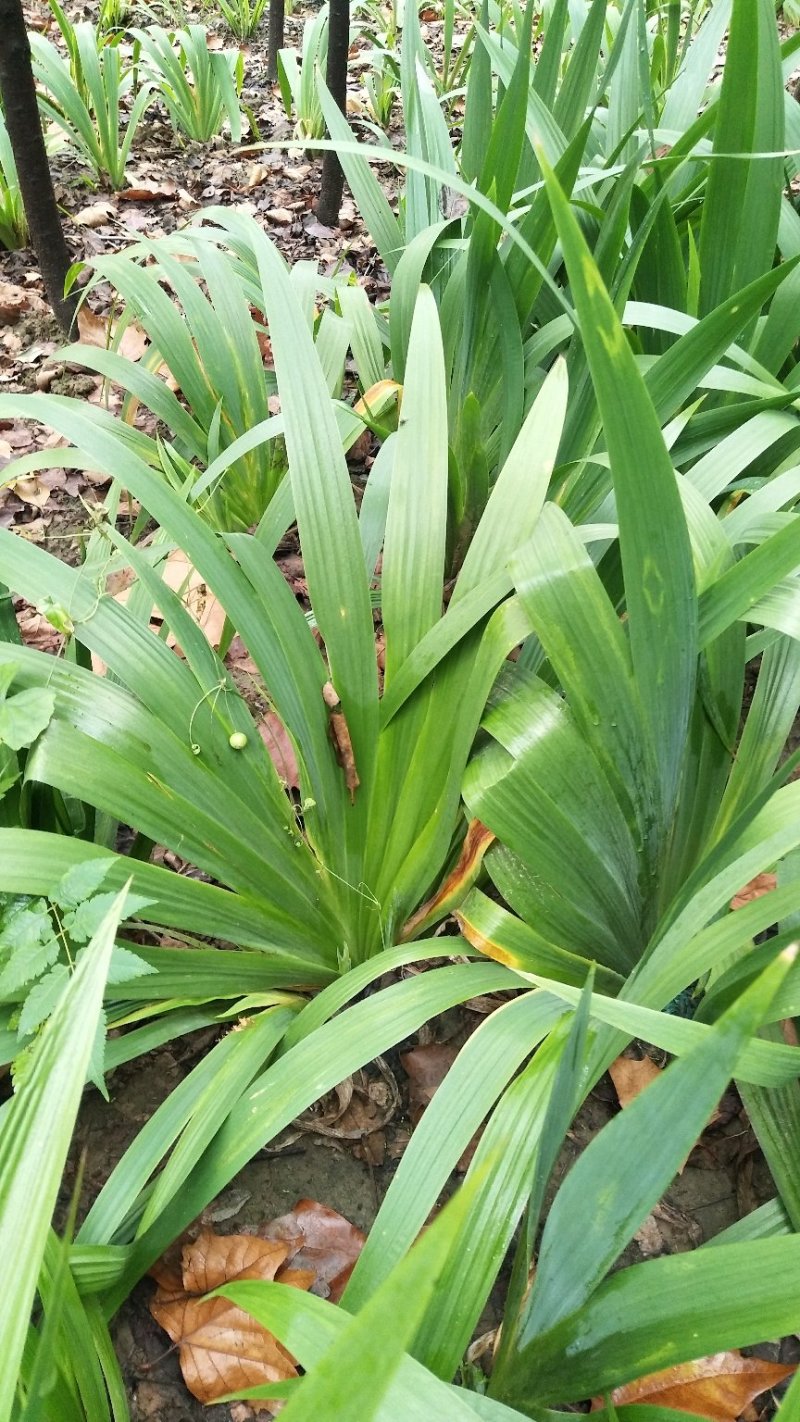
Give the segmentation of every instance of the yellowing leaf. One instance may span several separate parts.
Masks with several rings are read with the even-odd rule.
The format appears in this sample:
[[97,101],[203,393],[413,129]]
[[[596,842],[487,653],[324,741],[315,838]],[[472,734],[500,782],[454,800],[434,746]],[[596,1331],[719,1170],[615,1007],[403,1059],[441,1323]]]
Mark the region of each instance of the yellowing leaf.
[[[424,903],[411,917],[401,929],[400,942],[408,941],[426,927],[461,903],[467,892],[475,883],[485,853],[495,839],[495,834],[480,821],[475,819],[469,823],[458,861],[433,897]],[[464,931],[460,918],[459,923]]]

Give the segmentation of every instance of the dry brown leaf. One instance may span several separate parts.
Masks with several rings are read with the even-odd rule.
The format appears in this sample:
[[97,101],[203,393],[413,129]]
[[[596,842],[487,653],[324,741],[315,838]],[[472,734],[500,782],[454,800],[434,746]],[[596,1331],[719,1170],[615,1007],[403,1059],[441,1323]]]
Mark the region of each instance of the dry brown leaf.
[[8,486],[24,502],[41,509],[48,501],[51,490],[41,480],[36,474],[16,480]]
[[757,899],[773,891],[777,885],[777,879],[775,873],[763,873],[758,875],[733,897],[730,904],[731,910],[736,910]]
[[266,1240],[285,1242],[292,1269],[313,1271],[314,1279],[310,1291],[335,1303],[339,1301],[365,1241],[365,1235],[341,1214],[316,1201],[302,1198],[292,1210],[259,1230],[259,1235]]
[[[116,328],[112,327],[108,319],[93,312],[85,303],[78,312],[77,322],[80,338],[84,343],[105,349],[113,342]],[[133,361],[140,359],[148,345],[148,337],[142,328],[136,323],[132,321],[127,324],[117,347],[121,355]]]
[[100,201],[83,208],[77,213],[73,215],[72,219],[75,224],[92,229],[107,224],[115,215],[115,208],[108,201]]
[[[409,1098],[409,1115],[415,1128],[423,1113],[444,1079],[458,1054],[458,1048],[452,1044],[426,1043],[401,1054],[401,1062],[410,1079]],[[480,1130],[471,1139],[456,1164],[456,1171],[463,1173],[468,1169],[480,1139]]]
[[0,281],[0,325],[14,325],[31,304],[30,294],[20,287],[4,281]]
[[425,1109],[432,1099],[451,1067],[458,1054],[458,1049],[450,1043],[431,1043],[415,1047],[401,1054],[400,1059],[404,1069],[410,1080],[409,1097],[409,1114],[413,1124],[417,1125]]
[[177,192],[177,186],[173,181],[144,186],[131,187],[117,193],[117,200],[123,202],[131,202],[135,203],[144,202],[164,201],[175,196]]
[[[616,1389],[610,1395],[615,1406],[637,1403],[649,1403],[710,1418],[715,1422],[734,1422],[756,1396],[773,1387],[794,1372],[796,1366],[773,1363],[757,1358],[743,1357],[738,1350],[716,1354],[654,1373]],[[592,1411],[606,1406],[604,1398],[594,1398]]]
[[[248,1279],[275,1280],[290,1253],[287,1243],[242,1235],[220,1236],[204,1229],[195,1242],[183,1248],[180,1280],[169,1267],[158,1271],[160,1287],[149,1305],[152,1315],[178,1347],[181,1369],[188,1389],[200,1402],[209,1403],[232,1391],[296,1376],[296,1368],[288,1353],[269,1332],[225,1298],[206,1299],[202,1296],[223,1284]],[[292,1286],[307,1287],[314,1275],[289,1269],[282,1280]]]
[[263,184],[272,177],[272,171],[269,167],[262,163],[256,163],[249,169],[245,184],[245,190],[250,190]]
[[279,776],[289,790],[299,790],[299,772],[293,744],[282,722],[275,712],[269,710],[261,721],[258,728],[268,753]]
[[640,1060],[620,1055],[609,1067],[609,1073],[615,1088],[620,1106],[626,1108],[648,1085],[662,1074],[662,1070],[646,1055]]
[[336,1087],[312,1109],[303,1113],[295,1122],[301,1129],[333,1138],[368,1143],[367,1153],[374,1163],[382,1163],[386,1143],[377,1139],[400,1107],[400,1094],[395,1077],[384,1060],[378,1056],[372,1065],[380,1075],[374,1076],[362,1070],[347,1078]]
[[267,210],[265,214],[266,218],[275,225],[284,226],[289,226],[294,220],[294,214],[288,209],[284,207],[276,207]]
[[346,786],[350,794],[351,804],[354,803],[355,793],[360,783],[354,756],[349,730],[345,716],[341,708],[341,702],[331,681],[324,683],[322,694],[329,711],[329,729],[338,763],[344,772]]
[[[204,633],[211,646],[218,648],[225,622],[225,611],[217,599],[210,591],[183,551],[176,548],[169,554],[162,574],[164,582],[180,595],[189,613]],[[175,640],[171,635],[168,639],[168,645],[175,645]]]

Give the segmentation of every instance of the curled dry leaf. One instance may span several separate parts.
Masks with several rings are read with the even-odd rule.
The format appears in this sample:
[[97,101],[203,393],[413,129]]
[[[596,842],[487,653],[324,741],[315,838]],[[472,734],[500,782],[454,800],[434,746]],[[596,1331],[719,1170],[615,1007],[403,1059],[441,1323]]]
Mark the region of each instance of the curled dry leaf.
[[625,1109],[648,1085],[662,1074],[662,1070],[646,1055],[640,1060],[622,1055],[609,1066],[609,1073],[615,1088],[620,1106]]
[[773,891],[777,885],[777,879],[775,873],[763,873],[758,875],[733,897],[730,904],[731,910],[736,910],[757,899]]
[[38,508],[42,508],[47,502],[50,496],[51,489],[42,481],[40,476],[34,475],[16,480],[9,486],[22,501]]
[[177,1346],[183,1377],[190,1392],[201,1402],[208,1403],[232,1391],[297,1376],[293,1360],[269,1332],[225,1298],[208,1299],[202,1296],[226,1283],[248,1279],[276,1280],[306,1289],[313,1280],[313,1273],[284,1269],[290,1250],[288,1243],[242,1235],[220,1236],[204,1229],[195,1242],[184,1246],[179,1276],[169,1265],[154,1269],[160,1286],[149,1307],[153,1316]]
[[[689,1412],[712,1419],[716,1422],[734,1422],[755,1397],[787,1378],[795,1370],[794,1366],[773,1363],[757,1358],[743,1357],[738,1350],[716,1354],[654,1373],[616,1389],[610,1395],[615,1407],[635,1403],[653,1404],[663,1408]],[[606,1404],[604,1398],[594,1398],[591,1410],[598,1410]]]
[[370,1140],[369,1156],[376,1164],[375,1155],[382,1159],[385,1143],[370,1139],[379,1134],[395,1114],[400,1104],[400,1094],[394,1075],[384,1060],[378,1056],[373,1064],[379,1073],[377,1080],[362,1070],[347,1078],[323,1099],[319,1109],[305,1112],[295,1122],[302,1130],[336,1139],[363,1141]]

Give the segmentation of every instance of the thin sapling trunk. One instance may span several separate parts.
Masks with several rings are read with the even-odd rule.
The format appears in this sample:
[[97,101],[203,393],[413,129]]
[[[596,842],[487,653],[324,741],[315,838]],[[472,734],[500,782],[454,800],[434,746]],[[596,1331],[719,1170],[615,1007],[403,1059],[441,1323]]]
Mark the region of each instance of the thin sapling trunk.
[[[326,78],[327,87],[342,113],[346,113],[347,70],[350,36],[350,22],[349,0],[329,0],[328,48]],[[344,174],[337,156],[333,150],[326,150],[323,157],[320,194],[317,206],[317,215],[320,222],[329,227],[338,224],[344,184]]]
[[72,261],[64,236],[45,148],[31,63],[31,57],[21,0],[0,0],[0,89],[9,137],[17,167],[21,195],[32,243],[50,304],[62,330],[69,336],[76,311],[77,296],[64,296],[65,281]]
[[278,52],[284,45],[285,0],[270,0],[269,9],[268,54],[268,65],[267,76],[270,83],[276,82],[278,76],[277,63]]

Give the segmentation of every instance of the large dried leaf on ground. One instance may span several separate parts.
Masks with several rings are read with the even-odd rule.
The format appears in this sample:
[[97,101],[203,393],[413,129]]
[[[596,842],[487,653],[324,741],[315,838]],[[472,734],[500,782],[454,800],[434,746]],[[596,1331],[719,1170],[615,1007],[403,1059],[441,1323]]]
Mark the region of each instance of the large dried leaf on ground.
[[[716,1422],[734,1422],[754,1398],[781,1382],[795,1370],[794,1366],[779,1364],[752,1357],[743,1357],[738,1350],[715,1354],[654,1373],[614,1390],[610,1398],[616,1407],[629,1404],[651,1404],[663,1408],[689,1412],[712,1419]],[[605,1406],[605,1399],[594,1399],[593,1409]]]
[[313,1271],[314,1279],[309,1291],[335,1303],[339,1301],[365,1241],[363,1232],[333,1209],[313,1200],[301,1199],[291,1211],[267,1224],[258,1232],[263,1239],[283,1243],[293,1270]]
[[749,903],[773,891],[777,885],[776,874],[767,872],[759,874],[739,891],[731,901],[730,906],[732,910],[740,909]]
[[413,1126],[417,1125],[424,1111],[447,1074],[458,1054],[458,1047],[448,1043],[429,1043],[411,1049],[401,1054],[402,1065],[410,1080],[409,1095],[409,1113]]
[[224,1283],[245,1280],[275,1280],[306,1289],[313,1280],[313,1273],[284,1268],[290,1251],[288,1244],[246,1235],[219,1236],[205,1229],[194,1242],[183,1247],[180,1275],[168,1266],[155,1267],[160,1286],[150,1305],[152,1315],[178,1347],[181,1368],[188,1390],[201,1402],[208,1403],[232,1391],[297,1376],[294,1362],[272,1335],[228,1299],[203,1297]]
[[640,1060],[622,1055],[609,1066],[609,1074],[612,1080],[620,1106],[625,1108],[654,1080],[661,1075],[662,1070],[646,1055]]
[[108,318],[101,316],[91,310],[87,305],[82,305],[78,312],[77,323],[80,338],[83,343],[104,349],[114,344],[121,355],[133,361],[140,359],[148,345],[148,338],[144,330],[136,323],[132,321],[128,322],[118,343],[115,344],[116,328],[112,326]]

